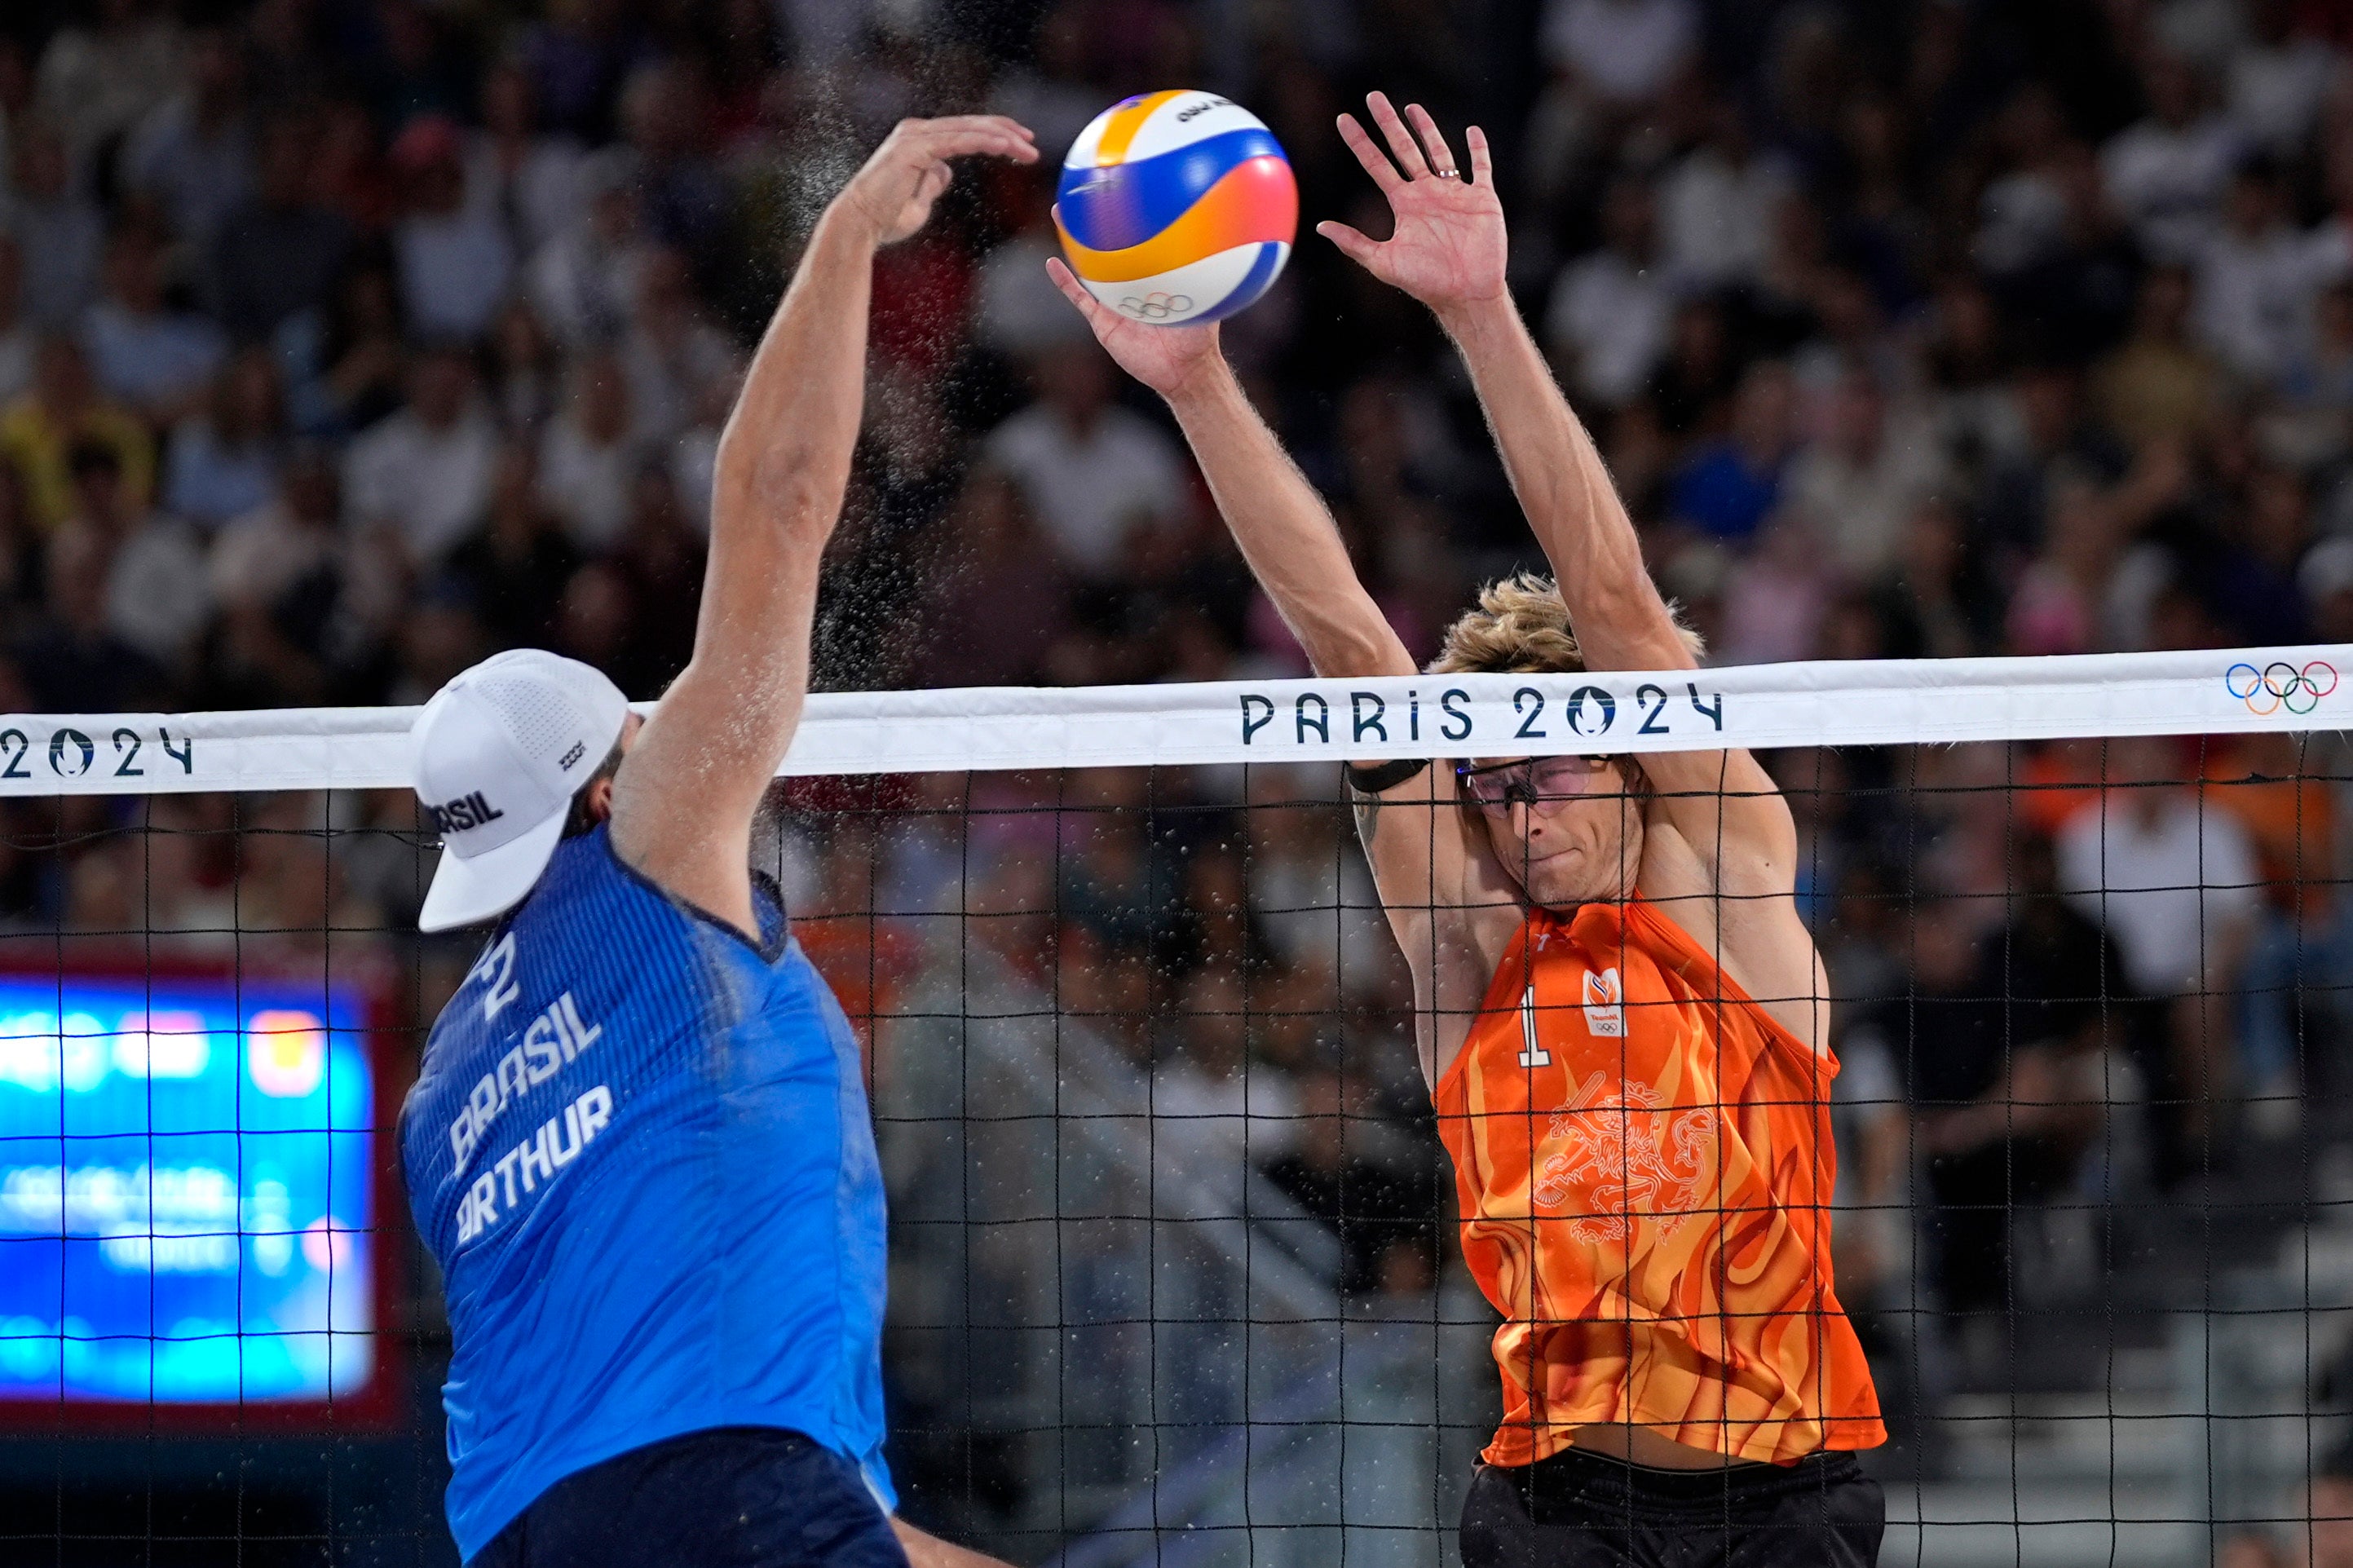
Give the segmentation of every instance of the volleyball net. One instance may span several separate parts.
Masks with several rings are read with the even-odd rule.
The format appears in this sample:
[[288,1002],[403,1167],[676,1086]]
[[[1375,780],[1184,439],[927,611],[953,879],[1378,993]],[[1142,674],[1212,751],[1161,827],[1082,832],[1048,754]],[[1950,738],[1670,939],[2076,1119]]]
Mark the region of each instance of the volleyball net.
[[[860,1033],[892,1205],[891,1457],[911,1518],[1024,1563],[1445,1563],[1475,1457],[1498,1419],[1494,1327],[1454,1241],[1455,1189],[1414,1054],[1414,993],[1350,825],[1339,761],[1754,748],[1799,823],[1799,898],[1831,984],[1837,1287],[1869,1355],[1891,1439],[1866,1461],[1888,1491],[1887,1563],[2208,1563],[2221,1551],[2300,1552],[2353,1509],[2353,936],[2346,912],[2348,648],[2292,648],[2075,658],[813,695],[755,852]],[[446,1563],[437,1391],[448,1341],[429,1262],[409,1232],[391,1130],[432,1018],[477,959],[476,938],[419,938],[413,923],[437,850],[408,796],[406,708],[0,717],[0,1560],[112,1563],[166,1540],[256,1560]]]

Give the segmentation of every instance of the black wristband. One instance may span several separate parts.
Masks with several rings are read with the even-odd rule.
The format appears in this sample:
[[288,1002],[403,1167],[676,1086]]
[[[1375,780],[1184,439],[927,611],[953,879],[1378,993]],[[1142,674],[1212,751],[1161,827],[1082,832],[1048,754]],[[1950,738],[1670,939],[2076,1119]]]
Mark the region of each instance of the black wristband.
[[1378,794],[1418,777],[1430,765],[1428,758],[1397,758],[1363,768],[1353,763],[1344,764],[1344,775],[1350,787],[1361,793]]

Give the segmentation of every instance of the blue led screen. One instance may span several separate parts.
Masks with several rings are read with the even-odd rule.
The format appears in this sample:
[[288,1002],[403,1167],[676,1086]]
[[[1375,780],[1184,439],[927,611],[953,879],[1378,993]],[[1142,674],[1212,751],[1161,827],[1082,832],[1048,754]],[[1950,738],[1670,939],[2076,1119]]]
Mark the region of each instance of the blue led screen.
[[357,1394],[375,1371],[374,1104],[361,998],[319,986],[212,979],[0,975],[0,1400],[193,1404],[319,1401]]

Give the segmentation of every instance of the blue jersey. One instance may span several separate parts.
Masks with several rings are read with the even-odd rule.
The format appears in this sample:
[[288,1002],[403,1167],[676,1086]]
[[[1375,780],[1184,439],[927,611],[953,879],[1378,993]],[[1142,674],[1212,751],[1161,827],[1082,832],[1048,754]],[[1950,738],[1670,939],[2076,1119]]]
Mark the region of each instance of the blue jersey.
[[554,1481],[624,1451],[691,1431],[730,1425],[797,1429],[859,1466],[885,1509],[896,1506],[884,1461],[880,1352],[886,1259],[884,1198],[855,1042],[839,1003],[794,941],[773,895],[757,892],[761,943],[672,898],[619,862],[602,830],[561,842],[535,890],[501,928],[436,1022],[401,1121],[402,1151],[417,1224],[444,1273],[455,1350],[444,1394],[452,1475],[447,1510],[460,1554],[470,1557]]

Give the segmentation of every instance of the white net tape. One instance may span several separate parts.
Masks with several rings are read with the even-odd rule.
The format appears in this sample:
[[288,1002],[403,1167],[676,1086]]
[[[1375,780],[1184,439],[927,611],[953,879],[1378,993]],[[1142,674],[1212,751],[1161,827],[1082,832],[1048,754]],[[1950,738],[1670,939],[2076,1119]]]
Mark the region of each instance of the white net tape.
[[[1812,662],[1688,671],[1322,679],[1071,688],[968,688],[813,695],[781,774],[792,776],[1711,749],[2321,730],[2342,727],[2353,692],[2339,694],[2338,670],[2353,668],[2353,645],[2056,657]],[[0,796],[392,788],[407,785],[410,707],[285,709],[182,715],[0,715]]]

